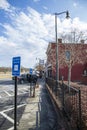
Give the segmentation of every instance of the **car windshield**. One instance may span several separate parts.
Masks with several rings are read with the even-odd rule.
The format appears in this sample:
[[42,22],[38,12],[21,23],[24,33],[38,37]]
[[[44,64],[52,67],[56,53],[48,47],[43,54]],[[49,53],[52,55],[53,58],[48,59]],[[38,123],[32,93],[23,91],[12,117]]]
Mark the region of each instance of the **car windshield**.
[[20,78],[21,77],[26,77],[26,74],[21,74]]

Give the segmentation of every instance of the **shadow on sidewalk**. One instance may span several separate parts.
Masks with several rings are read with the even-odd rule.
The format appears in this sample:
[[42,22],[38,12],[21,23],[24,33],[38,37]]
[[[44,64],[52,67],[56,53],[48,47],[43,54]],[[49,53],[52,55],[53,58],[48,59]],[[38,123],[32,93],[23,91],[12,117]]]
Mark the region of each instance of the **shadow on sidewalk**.
[[58,124],[57,116],[53,106],[52,102],[45,86],[45,85],[44,81],[40,79],[39,82],[40,89],[40,93],[38,105],[38,111],[36,111],[36,125],[34,128],[30,128],[27,130],[61,130],[61,128]]

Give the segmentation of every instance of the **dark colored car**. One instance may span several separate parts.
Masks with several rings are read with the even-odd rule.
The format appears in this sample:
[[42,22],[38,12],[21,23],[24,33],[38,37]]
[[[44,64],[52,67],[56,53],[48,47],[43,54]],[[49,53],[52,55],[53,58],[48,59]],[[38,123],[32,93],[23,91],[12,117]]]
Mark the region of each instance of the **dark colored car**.
[[[28,81],[27,76],[29,74],[21,74],[21,75],[17,77],[17,82],[22,84]],[[13,80],[16,78],[12,77],[12,81]]]
[[[35,83],[36,84],[38,77],[37,75],[33,74],[32,75],[28,74],[21,74],[21,75],[17,77],[17,82],[21,84],[28,82],[31,83]],[[13,80],[16,78],[12,77],[12,81]]]
[[24,84],[23,83],[27,82],[27,74],[22,74],[18,77],[17,78],[18,83]]

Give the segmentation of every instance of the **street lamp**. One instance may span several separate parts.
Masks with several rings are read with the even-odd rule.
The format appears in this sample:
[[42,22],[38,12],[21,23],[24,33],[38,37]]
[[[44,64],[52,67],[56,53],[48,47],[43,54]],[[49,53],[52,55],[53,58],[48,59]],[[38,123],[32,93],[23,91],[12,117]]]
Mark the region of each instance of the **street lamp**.
[[56,44],[56,87],[58,87],[59,75],[59,69],[58,56],[58,45],[57,32],[57,16],[65,13],[66,15],[67,20],[69,17],[69,12],[67,11],[63,11],[65,12],[55,13],[55,30]]

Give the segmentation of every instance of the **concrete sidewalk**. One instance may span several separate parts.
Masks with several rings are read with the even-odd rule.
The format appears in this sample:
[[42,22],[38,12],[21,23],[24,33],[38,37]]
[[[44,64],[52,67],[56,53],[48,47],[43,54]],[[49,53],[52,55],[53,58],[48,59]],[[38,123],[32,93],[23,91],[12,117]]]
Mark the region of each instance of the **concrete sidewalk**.
[[56,126],[57,128],[57,125],[56,114],[53,107],[47,91],[45,87],[44,82],[40,80],[39,82],[39,86],[40,87],[36,88],[35,93],[35,98],[28,98],[27,100],[28,104],[26,106],[23,114],[21,118],[18,126],[18,130],[57,130]]
[[50,98],[46,88],[45,86],[45,82],[41,80],[39,80],[39,86],[40,87],[36,88],[35,93],[35,97],[33,98],[28,98],[27,101],[28,102],[26,106],[22,116],[19,123],[18,128],[18,130],[65,130],[65,128],[61,125],[63,124],[57,123],[61,121],[58,121],[58,118],[53,106]]

